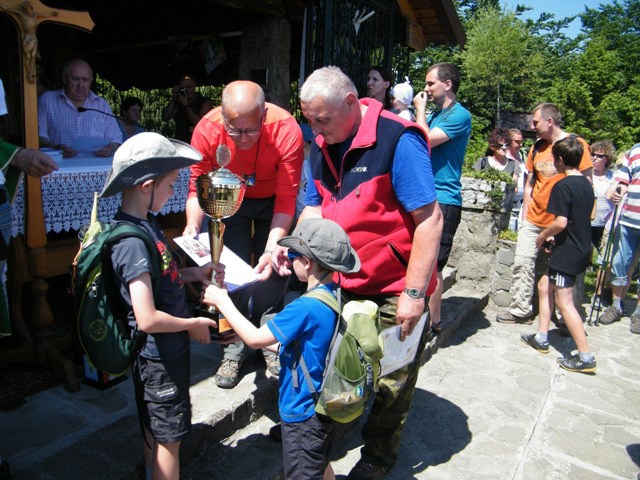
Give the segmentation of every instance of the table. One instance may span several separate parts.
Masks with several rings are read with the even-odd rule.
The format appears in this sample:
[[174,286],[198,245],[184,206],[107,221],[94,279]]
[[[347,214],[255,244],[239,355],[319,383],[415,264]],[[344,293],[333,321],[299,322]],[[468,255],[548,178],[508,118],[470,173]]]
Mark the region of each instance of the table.
[[[113,157],[79,156],[59,161],[59,170],[41,179],[42,191],[42,198],[46,233],[77,231],[90,220],[94,192],[101,192],[110,171]],[[190,172],[189,168],[183,168],[180,172],[175,187],[175,193],[166,203],[160,213],[162,214],[177,213],[185,210]],[[21,182],[12,206],[12,237],[24,234],[25,216],[24,182]],[[98,218],[103,222],[109,222],[121,204],[121,193],[98,201]]]

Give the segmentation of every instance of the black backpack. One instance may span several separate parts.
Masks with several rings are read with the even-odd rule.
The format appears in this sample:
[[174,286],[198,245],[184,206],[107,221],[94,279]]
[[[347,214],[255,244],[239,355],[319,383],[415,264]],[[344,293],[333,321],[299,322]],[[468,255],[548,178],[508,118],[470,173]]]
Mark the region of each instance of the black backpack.
[[111,257],[112,246],[123,238],[136,237],[144,241],[152,259],[152,272],[151,277],[155,299],[159,292],[161,272],[160,268],[161,262],[160,255],[151,237],[140,227],[131,223],[106,224],[94,223],[84,238],[79,251],[73,263],[72,280],[72,292],[74,303],[75,324],[79,342],[90,363],[97,369],[112,375],[118,375],[126,371],[131,365],[136,354],[141,350],[146,340],[146,334],[129,325],[127,319],[128,310],[121,297],[116,284]]

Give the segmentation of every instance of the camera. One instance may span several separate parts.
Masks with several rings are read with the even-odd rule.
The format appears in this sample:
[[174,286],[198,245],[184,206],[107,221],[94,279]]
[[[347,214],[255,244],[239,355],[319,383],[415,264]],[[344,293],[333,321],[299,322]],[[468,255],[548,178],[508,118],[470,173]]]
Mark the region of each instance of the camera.
[[187,94],[187,88],[183,87],[179,89],[178,92],[181,96],[186,96]]
[[547,240],[548,241],[545,241],[543,245],[543,249],[550,252],[553,251],[553,250],[555,246],[555,243],[556,242]]

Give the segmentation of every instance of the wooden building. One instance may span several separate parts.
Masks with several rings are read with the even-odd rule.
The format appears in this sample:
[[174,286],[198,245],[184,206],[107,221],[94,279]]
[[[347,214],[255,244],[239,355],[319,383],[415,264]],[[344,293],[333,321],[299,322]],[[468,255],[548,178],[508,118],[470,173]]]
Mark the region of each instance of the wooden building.
[[[4,84],[10,113],[2,134],[16,144],[37,148],[37,83],[23,47],[24,35],[36,35],[38,49],[37,78],[45,88],[48,76],[56,84],[61,65],[71,58],[82,57],[91,63],[96,74],[108,80],[120,91],[134,86],[142,90],[171,87],[179,73],[192,73],[201,85],[222,85],[234,79],[251,79],[261,84],[269,101],[289,108],[292,82],[303,79],[316,68],[331,64],[340,66],[363,92],[368,65],[391,66],[395,47],[403,46],[419,50],[431,43],[464,45],[465,35],[451,0],[185,0],[165,3],[148,0],[32,0],[33,13],[25,18],[21,0],[0,0],[0,77]],[[0,359],[46,361],[60,368],[67,388],[73,390],[79,387],[68,358],[59,354],[52,330],[53,316],[46,300],[48,278],[66,273],[78,245],[72,225],[67,231],[66,238],[45,228],[41,180],[30,178],[24,182],[23,196],[24,214],[12,240],[9,281],[13,300],[12,309],[15,337],[9,347],[0,341]]]

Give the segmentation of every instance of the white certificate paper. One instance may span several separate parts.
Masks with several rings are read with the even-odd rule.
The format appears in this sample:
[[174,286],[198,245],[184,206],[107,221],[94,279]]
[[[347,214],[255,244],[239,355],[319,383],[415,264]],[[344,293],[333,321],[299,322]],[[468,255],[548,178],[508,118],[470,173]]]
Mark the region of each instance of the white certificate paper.
[[82,136],[78,136],[71,146],[71,148],[79,152],[90,153],[94,153],[102,149],[109,143],[107,139],[103,138],[90,137]]
[[428,313],[424,313],[418,322],[411,335],[407,336],[404,341],[400,341],[400,336],[401,326],[399,325],[383,330],[380,334],[383,344],[383,351],[384,355],[381,361],[381,371],[380,376],[384,376],[412,362],[416,356],[420,339],[428,319]]
[[[230,249],[224,245],[221,253],[220,262],[225,265],[225,284],[229,292],[237,290],[257,281],[261,276],[261,274],[255,273],[252,267],[244,261]],[[175,243],[182,248],[197,265],[201,266],[211,262],[208,233],[204,232],[195,237],[188,235],[174,238]]]

